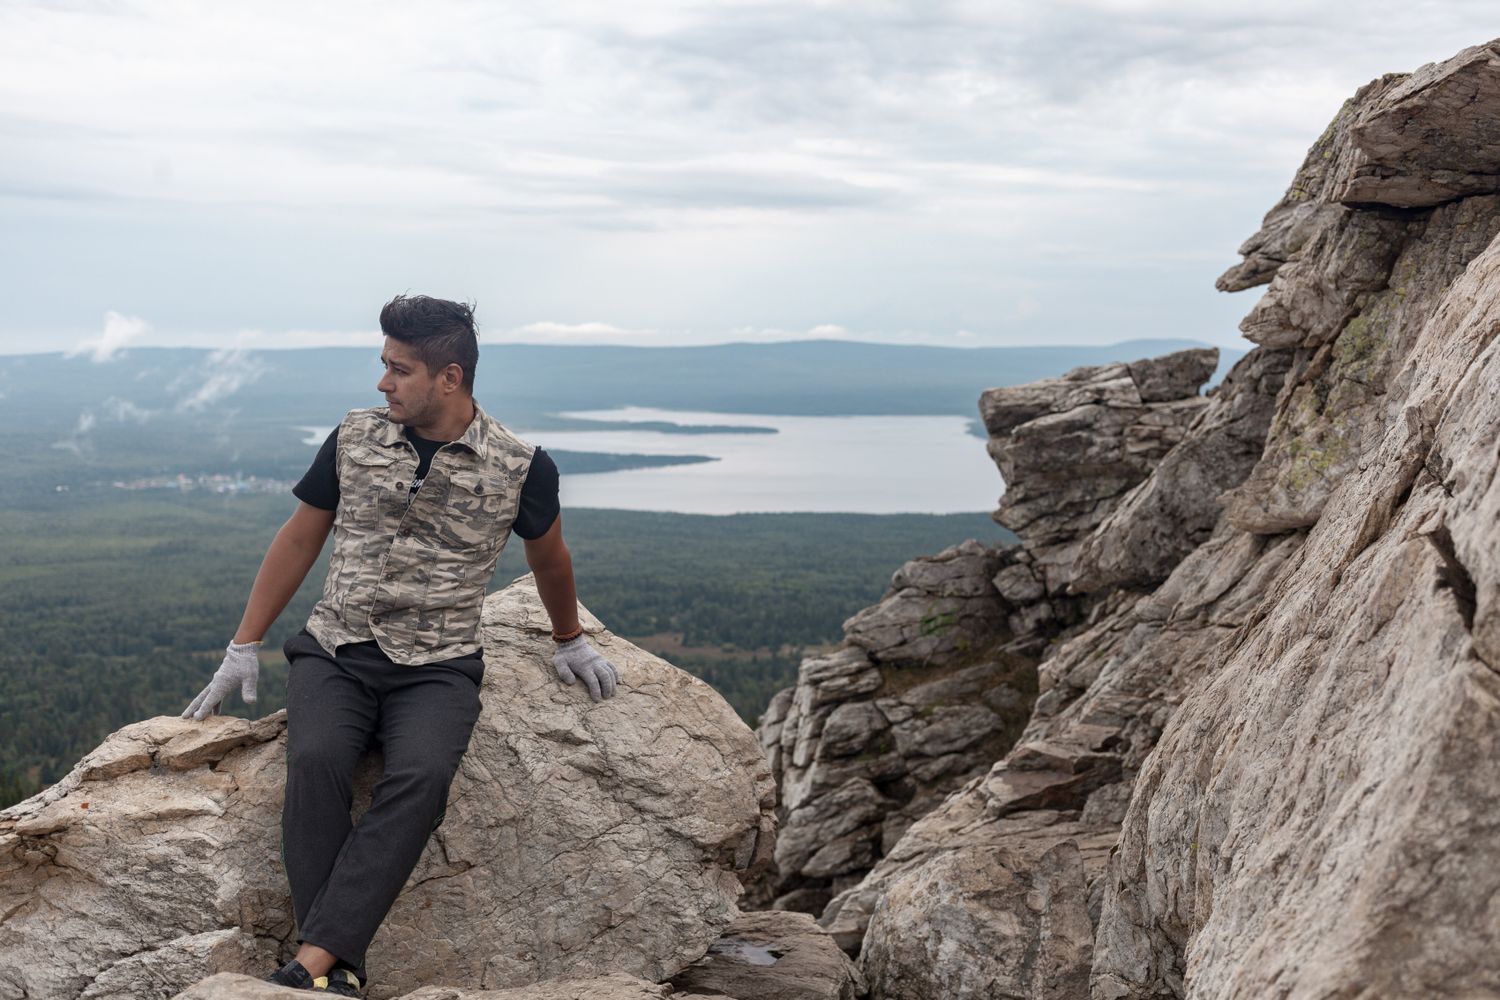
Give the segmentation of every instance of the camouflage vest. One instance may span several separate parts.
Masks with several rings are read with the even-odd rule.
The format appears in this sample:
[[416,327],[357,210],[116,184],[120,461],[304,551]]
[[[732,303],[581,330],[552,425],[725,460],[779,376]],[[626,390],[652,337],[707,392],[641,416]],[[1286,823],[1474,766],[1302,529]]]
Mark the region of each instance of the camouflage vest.
[[519,508],[521,490],[535,450],[476,406],[474,418],[460,438],[439,448],[419,489],[408,505],[409,487],[418,466],[417,451],[383,407],[351,410],[339,427],[336,460],[340,497],[334,521],[333,548],[323,594],[308,620],[307,630],[330,653],[344,643],[377,640],[382,650],[397,664],[418,665],[478,652],[481,604]]

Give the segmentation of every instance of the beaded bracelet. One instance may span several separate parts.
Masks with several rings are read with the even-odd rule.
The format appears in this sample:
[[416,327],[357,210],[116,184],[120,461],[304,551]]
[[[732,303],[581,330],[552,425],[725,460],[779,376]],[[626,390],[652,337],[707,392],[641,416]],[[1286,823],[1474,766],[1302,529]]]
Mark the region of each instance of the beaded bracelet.
[[574,639],[583,634],[584,630],[581,624],[573,630],[567,633],[559,634],[554,629],[552,636],[556,642],[561,643]]

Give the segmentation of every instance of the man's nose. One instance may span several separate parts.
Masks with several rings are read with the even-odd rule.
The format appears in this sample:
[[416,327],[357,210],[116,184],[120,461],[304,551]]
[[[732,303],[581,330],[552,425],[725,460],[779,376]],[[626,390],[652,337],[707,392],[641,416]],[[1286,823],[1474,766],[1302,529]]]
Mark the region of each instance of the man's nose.
[[394,385],[390,384],[389,373],[383,373],[377,384],[377,391],[383,394],[394,390]]

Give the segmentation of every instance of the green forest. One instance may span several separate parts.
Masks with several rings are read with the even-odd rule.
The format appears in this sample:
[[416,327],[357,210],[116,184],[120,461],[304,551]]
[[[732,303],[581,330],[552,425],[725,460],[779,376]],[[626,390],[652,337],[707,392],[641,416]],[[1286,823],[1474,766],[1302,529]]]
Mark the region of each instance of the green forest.
[[[19,800],[56,780],[114,729],[145,717],[180,713],[218,667],[268,542],[296,503],[288,496],[247,494],[59,493],[46,504],[0,510],[0,602],[0,807]],[[991,542],[1011,537],[984,513],[945,515],[785,514],[698,515],[571,508],[564,511],[564,534],[573,558],[580,601],[616,632],[710,682],[747,722],[753,723],[775,691],[791,683],[803,652],[836,643],[846,617],[879,599],[899,564],[971,537]],[[260,716],[283,706],[286,665],[279,645],[302,626],[321,588],[325,564],[321,561],[266,638],[257,705],[247,709],[236,696],[224,709],[232,714]],[[521,541],[511,541],[491,588],[498,589],[527,571]]]

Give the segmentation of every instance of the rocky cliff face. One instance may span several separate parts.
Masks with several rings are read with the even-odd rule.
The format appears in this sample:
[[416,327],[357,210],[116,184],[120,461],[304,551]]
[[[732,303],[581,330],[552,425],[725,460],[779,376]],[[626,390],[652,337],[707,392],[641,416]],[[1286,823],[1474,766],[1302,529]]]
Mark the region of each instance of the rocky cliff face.
[[[1229,291],[1270,284],[1241,327],[1257,346],[1204,401],[1177,403],[1185,423],[1153,435],[1138,474],[1075,487],[1000,399],[982,403],[1009,489],[999,516],[1027,542],[994,577],[1015,645],[1027,600],[1044,602],[1053,627],[1038,664],[1038,698],[1022,734],[1002,757],[916,818],[860,879],[835,890],[819,921],[859,958],[872,998],[1087,997],[1411,997],[1500,995],[1500,973],[1488,958],[1500,943],[1500,786],[1492,767],[1500,739],[1500,188],[1500,43],[1489,43],[1413,73],[1376,79],[1345,104],[1219,287]],[[1062,415],[1098,402],[1073,390],[1069,378],[1027,389],[1021,419],[1059,425],[1086,466],[1118,470],[1120,412]],[[815,725],[788,739],[792,708],[769,714],[761,738],[782,749],[782,779],[804,766],[784,757]],[[802,679],[789,704],[820,704],[816,671]],[[785,817],[790,832],[819,806],[805,797]],[[1048,508],[1060,489],[1072,489],[1068,503]]]
[[[1499,944],[1500,834],[1494,824],[1500,791],[1491,763],[1500,744],[1500,230],[1500,43],[1490,43],[1405,77],[1386,77],[1359,91],[1333,123],[1326,161],[1305,166],[1291,189],[1327,192],[1300,239],[1281,243],[1288,256],[1243,328],[1254,341],[1293,349],[1295,362],[1256,470],[1227,500],[1224,537],[1268,548],[1246,570],[1268,580],[1243,625],[1193,664],[1155,752],[1143,762],[1104,893],[1093,982],[1097,997],[1146,997],[1168,990],[1199,996],[1474,996],[1500,994],[1500,970],[1485,958]],[[1282,202],[1252,243],[1268,247],[1294,209]]]

